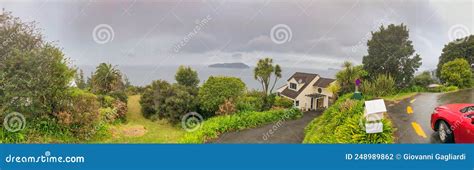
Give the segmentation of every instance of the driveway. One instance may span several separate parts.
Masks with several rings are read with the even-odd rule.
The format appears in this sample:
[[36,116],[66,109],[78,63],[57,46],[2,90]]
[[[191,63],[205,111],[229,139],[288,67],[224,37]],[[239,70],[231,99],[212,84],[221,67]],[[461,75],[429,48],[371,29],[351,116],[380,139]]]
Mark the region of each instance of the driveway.
[[421,93],[414,97],[398,102],[390,103],[386,103],[389,116],[390,116],[394,125],[397,129],[396,133],[397,143],[440,143],[438,136],[431,128],[430,123],[431,114],[436,106],[453,103],[474,103],[474,89],[467,89],[455,92],[445,93]]
[[210,143],[301,143],[304,138],[304,128],[317,116],[321,115],[322,111],[312,111],[310,112],[305,112],[301,118],[294,120],[279,121],[271,124],[256,128],[222,134],[219,138]]

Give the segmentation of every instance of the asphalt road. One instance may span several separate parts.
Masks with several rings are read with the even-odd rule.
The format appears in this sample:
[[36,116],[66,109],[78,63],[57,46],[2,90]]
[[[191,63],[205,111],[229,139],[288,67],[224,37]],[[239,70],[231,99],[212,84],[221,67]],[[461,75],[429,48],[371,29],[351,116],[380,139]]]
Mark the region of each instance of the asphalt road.
[[321,114],[321,112],[305,112],[302,118],[294,120],[279,121],[271,124],[256,128],[249,129],[235,132],[231,132],[223,134],[217,139],[210,143],[302,143],[304,136],[304,129],[313,119]]
[[459,103],[474,103],[474,89],[467,89],[455,92],[445,93],[422,93],[408,99],[403,100],[397,103],[386,103],[389,116],[390,116],[394,125],[397,129],[396,133],[397,143],[440,143],[438,136],[431,128],[430,123],[431,114],[435,107],[446,104]]

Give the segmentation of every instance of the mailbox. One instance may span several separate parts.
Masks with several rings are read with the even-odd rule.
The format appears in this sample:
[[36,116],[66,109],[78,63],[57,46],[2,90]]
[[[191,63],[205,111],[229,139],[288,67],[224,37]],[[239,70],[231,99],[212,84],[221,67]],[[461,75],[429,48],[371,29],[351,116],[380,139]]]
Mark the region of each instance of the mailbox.
[[366,119],[365,128],[366,126],[366,133],[378,133],[383,132],[383,128],[382,119],[384,118],[384,114],[387,110],[383,99],[379,99],[375,100],[365,101],[365,105],[364,116]]

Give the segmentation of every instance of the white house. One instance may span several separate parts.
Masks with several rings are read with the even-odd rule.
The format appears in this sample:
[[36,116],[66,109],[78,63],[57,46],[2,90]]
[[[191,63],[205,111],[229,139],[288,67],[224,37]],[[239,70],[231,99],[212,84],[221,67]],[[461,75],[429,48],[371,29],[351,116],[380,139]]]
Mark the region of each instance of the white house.
[[317,74],[308,73],[296,72],[288,79],[286,84],[277,90],[280,96],[286,97],[294,101],[295,106],[302,110],[313,110],[321,108],[328,108],[330,100],[333,96],[332,92],[329,91],[328,86],[336,81],[334,80],[336,79],[324,78]]

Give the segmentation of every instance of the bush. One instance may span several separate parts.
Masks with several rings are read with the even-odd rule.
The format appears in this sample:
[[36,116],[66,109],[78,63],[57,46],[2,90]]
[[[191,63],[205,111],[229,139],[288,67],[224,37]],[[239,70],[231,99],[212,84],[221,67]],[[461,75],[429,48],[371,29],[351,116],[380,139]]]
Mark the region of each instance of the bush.
[[429,85],[433,83],[435,83],[435,81],[431,76],[430,72],[429,71],[425,71],[420,74],[414,77],[413,81],[414,85],[423,87],[427,87]]
[[351,94],[343,96],[337,100],[335,104],[329,107],[321,116],[314,119],[305,129],[305,137],[303,143],[393,143],[393,129],[390,120],[386,119],[382,121],[384,128],[382,133],[368,134],[365,131],[365,119],[363,115],[364,107],[363,108],[364,101],[354,100],[350,100]]
[[249,96],[246,95],[238,99],[236,106],[238,111],[240,112],[247,111],[261,111],[263,107],[263,99],[259,97]]
[[199,90],[198,96],[200,104],[201,109],[205,112],[210,116],[215,114],[215,112],[219,109],[218,107],[227,99],[235,100],[243,95],[245,89],[245,85],[239,78],[231,77],[215,77],[211,76],[203,85]]
[[472,74],[471,67],[467,60],[460,58],[455,59],[455,60],[444,63],[441,69],[441,74],[440,78],[445,81],[447,85],[452,85],[463,88],[464,87],[470,87],[472,82]]
[[57,118],[59,123],[70,130],[77,138],[84,139],[89,139],[95,135],[98,125],[100,122],[99,109],[100,104],[97,99],[96,95],[79,89],[72,89],[71,93],[66,106],[63,111],[54,114]]
[[292,108],[293,106],[293,101],[290,99],[284,97],[278,96],[275,99],[274,107],[275,105],[275,107],[286,108]]
[[391,95],[395,92],[395,83],[394,79],[390,76],[381,74],[372,82],[370,82],[366,81],[362,83],[361,91],[366,95],[371,96],[379,97]]
[[221,134],[226,132],[245,129],[259,126],[280,120],[293,119],[300,117],[304,114],[297,109],[288,109],[286,110],[274,110],[262,112],[243,112],[232,115],[220,116],[214,117],[209,119],[202,123],[202,127],[194,132],[188,133],[179,141],[182,143],[203,143],[209,140],[216,138]]
[[219,106],[219,110],[215,113],[218,115],[229,115],[235,113],[236,111],[235,105],[233,104],[232,100],[225,100],[224,103]]
[[448,92],[457,91],[459,88],[456,86],[437,86],[439,87],[429,88],[428,91],[431,92]]

